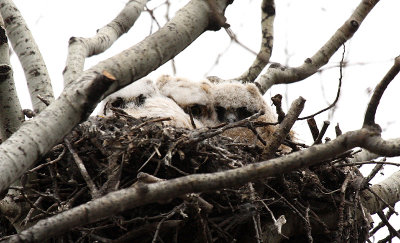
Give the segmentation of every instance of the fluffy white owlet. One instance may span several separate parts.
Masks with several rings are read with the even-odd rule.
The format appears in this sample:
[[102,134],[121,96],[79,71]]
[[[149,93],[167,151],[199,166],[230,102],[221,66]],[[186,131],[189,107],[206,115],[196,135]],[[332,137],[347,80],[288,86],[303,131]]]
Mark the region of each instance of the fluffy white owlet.
[[187,114],[192,115],[196,119],[200,121],[204,126],[209,126],[209,127],[217,125],[216,122],[217,117],[213,105],[213,97],[211,93],[213,84],[206,80],[198,82],[191,81],[183,78],[173,77],[167,75],[163,75],[155,82],[161,94],[175,101]]
[[[263,111],[265,115],[261,115],[257,120],[265,122],[273,123],[277,121],[277,117],[272,111],[271,107],[266,103],[258,89],[254,84],[248,83],[244,84],[237,81],[227,81],[223,82],[215,83],[212,90],[212,94],[214,102],[214,108],[217,114],[217,119],[219,123],[225,122],[230,123],[238,121],[248,117],[261,111]],[[252,131],[246,128],[237,128],[226,131],[224,134],[234,139],[244,142],[254,142],[256,138]],[[267,139],[270,134],[275,130],[274,126],[264,126],[256,129],[263,139]]]
[[141,79],[126,87],[112,94],[105,99],[102,104],[101,115],[112,115],[112,107],[121,109],[131,116],[136,118],[149,117],[170,118],[171,120],[163,122],[169,125],[177,127],[190,129],[204,127],[197,119],[193,119],[193,124],[189,115],[184,112],[173,100],[161,94],[152,80],[146,79]]

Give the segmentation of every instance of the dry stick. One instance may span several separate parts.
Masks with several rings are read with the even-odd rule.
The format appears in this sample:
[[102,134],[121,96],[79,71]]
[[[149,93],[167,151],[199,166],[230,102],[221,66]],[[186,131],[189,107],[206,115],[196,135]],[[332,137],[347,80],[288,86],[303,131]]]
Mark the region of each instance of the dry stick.
[[315,141],[314,140],[314,144],[320,144],[322,141],[322,139],[326,132],[328,127],[329,127],[330,123],[329,121],[324,121],[323,125],[320,132],[317,137]]
[[394,61],[394,63],[390,70],[387,73],[382,80],[376,87],[368,105],[365,115],[363,126],[364,127],[370,126],[374,127],[378,126],[375,123],[375,114],[381,98],[383,94],[387,87],[390,83],[400,71],[400,56],[397,56]]
[[[375,175],[383,168],[383,164],[381,163],[377,163],[375,167],[372,170],[367,177],[364,178],[365,181],[362,183],[365,184],[361,186],[361,188],[365,188],[366,187],[368,182],[372,180]],[[384,158],[380,161],[383,162],[387,161],[386,160],[386,158]]]
[[[400,163],[393,162],[371,161],[367,161],[363,162],[352,162],[344,164],[335,164],[334,167],[339,167],[356,166],[368,164],[387,165],[400,166]],[[377,167],[374,167],[374,171],[375,169]]]
[[263,0],[261,4],[261,26],[262,30],[261,37],[262,37],[261,46],[259,52],[256,56],[256,58],[251,66],[241,76],[235,79],[245,82],[254,82],[254,81],[268,63],[270,59],[273,47],[273,27],[275,16],[275,5],[274,0]]
[[281,123],[285,116],[286,116],[284,112],[283,113],[282,104],[282,95],[278,94],[271,98],[271,99],[273,103],[274,104],[276,109],[276,113],[278,114],[278,122]]
[[283,142],[289,133],[294,123],[300,114],[304,107],[305,99],[301,97],[300,97],[294,101],[291,106],[288,112],[288,113],[278,127],[273,133],[270,140],[269,139],[266,146],[267,150],[265,154],[266,154],[267,158],[271,157]]
[[64,141],[68,149],[71,153],[75,162],[78,167],[81,174],[85,181],[88,186],[91,195],[93,199],[100,197],[99,192],[91,178],[87,171],[85,166],[83,162],[75,151],[72,147],[68,139],[64,139]]
[[382,211],[377,212],[378,215],[382,221],[387,227],[390,233],[400,239],[400,233],[394,229],[392,225],[389,223],[388,219],[387,219]]
[[283,67],[279,64],[272,65],[268,68],[267,73],[262,75],[257,81],[260,85],[263,94],[264,93],[275,84],[298,82],[316,73],[321,67],[325,65],[336,51],[348,40],[352,37],[368,14],[379,1],[380,0],[368,0],[370,1],[363,0],[357,7],[349,18],[321,48],[311,57],[306,59],[304,63],[301,66],[293,68],[287,68]]
[[340,192],[340,203],[338,215],[338,225],[337,223],[338,231],[337,229],[338,232],[336,241],[340,242],[340,237],[342,236],[344,225],[344,214],[346,195],[346,190],[348,186],[348,184],[351,178],[351,173],[349,173],[346,177],[341,187]]
[[311,132],[312,136],[314,141],[316,141],[316,138],[317,140],[319,133],[320,135],[320,132],[316,123],[315,119],[313,117],[308,119],[307,118],[307,123]]
[[[374,235],[378,230],[385,226],[385,224],[381,221],[381,222],[369,232],[370,237]],[[387,210],[389,211],[385,214],[385,218],[388,219],[394,214],[394,211],[390,210]]]
[[336,127],[335,125],[335,129],[336,137],[337,137],[343,134],[342,133],[342,132],[339,126],[339,123],[337,123]]
[[63,149],[61,153],[60,153],[56,159],[50,161],[39,165],[34,168],[31,169],[27,172],[31,173],[36,171],[42,168],[52,164],[56,163],[62,159],[65,154],[66,150],[65,146],[61,144],[54,147],[54,149],[55,149],[59,147],[62,147]]

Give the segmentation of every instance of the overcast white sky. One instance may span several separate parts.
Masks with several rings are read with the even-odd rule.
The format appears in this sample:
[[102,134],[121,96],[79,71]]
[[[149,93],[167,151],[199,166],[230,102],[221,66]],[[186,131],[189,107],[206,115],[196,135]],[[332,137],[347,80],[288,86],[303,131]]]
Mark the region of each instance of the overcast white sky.
[[[360,128],[369,98],[368,90],[372,90],[390,68],[394,57],[400,55],[400,33],[397,25],[400,21],[400,1],[395,0],[380,1],[360,27],[351,41],[346,44],[346,59],[349,64],[344,73],[341,97],[337,105],[328,134],[334,138],[334,125],[339,122],[343,132]],[[42,52],[51,76],[56,95],[62,91],[62,72],[66,59],[68,39],[72,36],[88,37],[94,35],[97,29],[107,24],[123,7],[126,1],[119,0],[14,0],[17,6],[24,16]],[[272,61],[297,67],[308,57],[313,55],[347,19],[361,0],[278,0],[277,5],[275,26],[274,47]],[[236,44],[232,44],[225,31],[205,33],[176,58],[177,75],[197,80],[207,75],[215,75],[224,78],[233,78],[239,76],[252,63],[254,56]],[[304,115],[312,113],[323,108],[333,101],[336,94],[339,72],[339,68],[334,68],[295,84],[273,87],[266,95],[267,100],[272,95],[287,92],[289,104],[300,95],[307,99]],[[234,1],[226,12],[227,20],[240,41],[253,50],[258,51],[260,40],[260,20],[259,1],[251,0]],[[384,138],[400,137],[400,114],[397,109],[400,102],[400,80],[398,76],[390,85],[381,102],[376,120],[384,129]],[[90,67],[99,61],[111,56],[140,41],[150,33],[150,16],[144,12],[133,28],[105,53],[87,60],[86,67]],[[12,58],[19,95],[22,99],[24,108],[30,107],[23,73],[14,54]],[[311,136],[304,123],[298,122],[297,128],[301,138],[309,141]],[[172,74],[171,64],[167,63],[149,76],[156,77],[162,74]],[[154,12],[162,25],[165,21],[165,7],[161,7]],[[341,49],[332,59],[327,66],[336,66],[341,59]],[[329,111],[315,118],[319,124],[328,119]],[[183,5],[187,1],[177,0],[171,7],[172,11]],[[152,0],[148,5],[151,9],[160,4],[160,0]],[[223,53],[217,66],[214,66],[217,56]],[[153,23],[153,31],[157,31],[157,26]]]

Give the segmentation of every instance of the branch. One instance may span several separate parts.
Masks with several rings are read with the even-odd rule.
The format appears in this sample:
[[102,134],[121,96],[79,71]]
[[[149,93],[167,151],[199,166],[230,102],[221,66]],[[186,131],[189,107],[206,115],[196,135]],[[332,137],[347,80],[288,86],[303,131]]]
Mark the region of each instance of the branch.
[[[65,88],[59,98],[33,119],[26,123],[6,141],[0,147],[0,191],[4,190],[30,167],[36,159],[46,153],[70,131],[76,125],[87,118],[101,99],[112,92],[148,74],[179,53],[189,45],[208,28],[210,19],[210,11],[207,3],[201,0],[193,0],[178,12],[175,17],[162,28],[136,45],[96,65],[83,73],[78,80]],[[228,3],[224,0],[220,0],[216,4],[224,10]]]
[[13,76],[13,71],[10,62],[8,39],[5,32],[3,20],[0,15],[0,108],[1,112],[0,119],[0,137],[1,141],[7,140],[6,139],[19,128],[24,120],[24,116],[22,112],[21,106],[17,95],[14,81]]
[[383,94],[387,87],[400,71],[400,56],[396,57],[393,65],[391,68],[384,77],[381,82],[377,85],[371,98],[366,111],[364,120],[363,127],[372,126],[376,126],[375,121],[375,116],[377,108],[380,102],[380,100]]
[[54,100],[54,96],[49,75],[45,63],[38,47],[32,35],[21,14],[15,5],[12,0],[3,0],[0,5],[0,13],[5,23],[7,33],[13,48],[17,55],[20,61],[24,71],[31,97],[33,108],[37,114],[47,107],[41,101],[36,97],[39,95],[47,100],[52,101]]
[[268,140],[266,147],[268,151],[266,152],[267,156],[267,158],[270,158],[275,152],[283,142],[289,133],[291,128],[302,111],[304,107],[304,104],[306,100],[302,97],[300,97],[294,101],[291,106],[288,112],[288,113],[278,127],[273,133],[271,139]]
[[262,41],[259,53],[257,54],[256,59],[253,63],[248,70],[236,79],[244,82],[253,82],[261,72],[268,63],[270,59],[272,53],[273,45],[273,25],[275,17],[275,5],[274,0],[263,0],[261,6],[261,19],[262,37]]
[[139,0],[137,1],[128,1],[124,8],[110,23],[98,30],[96,36],[89,38],[71,37],[69,41],[68,54],[65,68],[63,72],[64,82],[65,87],[75,80],[82,74],[84,66],[85,58],[101,53],[108,49],[119,37],[128,32],[142,12],[147,1],[148,0]]
[[260,85],[262,92],[265,93],[269,88],[275,84],[286,84],[300,81],[314,74],[323,66],[327,63],[332,56],[346,41],[350,39],[357,30],[362,22],[375,5],[380,1],[378,0],[362,0],[361,2],[350,17],[322,47],[311,58],[307,58],[301,66],[293,68],[288,68],[284,67],[279,64],[274,64],[269,67],[266,73],[261,76],[256,82]]
[[[364,147],[370,150],[377,151],[386,151],[382,155],[391,156],[396,156],[400,155],[400,143],[388,142],[383,140],[373,132],[363,128],[362,129],[346,133],[331,141],[324,144],[316,145],[304,150],[300,151],[281,157],[258,163],[250,164],[240,168],[220,172],[205,174],[195,174],[160,182],[149,184],[138,183],[133,187],[110,193],[103,197],[94,200],[49,218],[39,221],[37,224],[15,236],[11,237],[8,242],[34,242],[58,235],[74,227],[93,222],[102,218],[110,216],[128,209],[156,202],[161,202],[184,195],[184,194],[196,192],[205,192],[243,185],[251,181],[255,181],[259,179],[273,176],[304,167],[315,165],[355,147]],[[400,193],[391,196],[400,200]],[[400,191],[390,185],[392,191]],[[392,199],[387,202],[391,203]],[[398,184],[396,188],[400,187]]]

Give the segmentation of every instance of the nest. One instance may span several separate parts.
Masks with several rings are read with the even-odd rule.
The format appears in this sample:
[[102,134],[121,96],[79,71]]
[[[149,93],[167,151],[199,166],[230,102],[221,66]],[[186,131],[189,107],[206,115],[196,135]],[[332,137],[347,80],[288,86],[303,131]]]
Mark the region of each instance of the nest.
[[[223,242],[256,242],[255,235],[266,241],[276,229],[271,229],[270,225],[280,228],[270,215],[285,215],[286,220],[297,220],[301,224],[298,235],[290,238],[281,237],[285,242],[304,242],[311,236],[318,242],[346,241],[359,238],[360,232],[365,235],[365,224],[363,220],[356,220],[346,223],[350,214],[354,209],[354,191],[349,187],[344,195],[340,189],[346,177],[344,167],[336,167],[331,164],[347,159],[343,157],[312,168],[307,168],[233,188],[228,188],[213,192],[187,195],[167,202],[151,204],[131,209],[97,222],[72,229],[56,239],[65,239],[71,242]],[[89,201],[95,196],[101,196],[118,189],[130,187],[142,177],[157,179],[170,179],[196,173],[210,173],[239,167],[262,160],[262,148],[258,143],[246,144],[235,141],[223,135],[221,128],[189,130],[170,127],[163,124],[163,119],[136,119],[116,111],[116,116],[108,117],[95,117],[80,125],[65,138],[64,142],[56,146],[29,171],[24,175],[18,202],[28,205],[27,213],[20,216],[23,223],[28,224],[56,214]],[[342,214],[340,232],[330,229],[319,216],[334,211]],[[10,229],[2,216],[3,235],[11,234],[4,229]],[[83,173],[80,163],[86,168],[88,178]],[[88,185],[89,177],[94,185]],[[94,196],[93,187],[97,189]],[[276,156],[282,155],[277,151]]]

